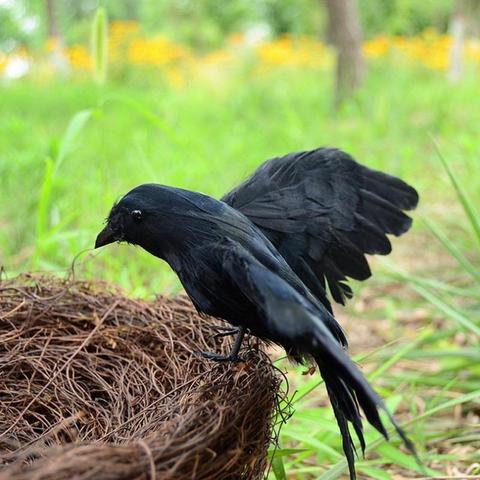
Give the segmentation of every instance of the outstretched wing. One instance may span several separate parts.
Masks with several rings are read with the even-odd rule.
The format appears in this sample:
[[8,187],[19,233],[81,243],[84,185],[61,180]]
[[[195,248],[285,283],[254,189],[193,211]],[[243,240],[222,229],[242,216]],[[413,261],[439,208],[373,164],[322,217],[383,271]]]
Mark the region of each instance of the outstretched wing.
[[[263,264],[238,243],[226,239],[223,245],[218,245],[216,250],[224,272],[226,282],[232,285],[257,308],[258,313],[262,316],[262,335],[281,345],[288,351],[295,350],[301,355],[307,355],[314,358],[325,381],[327,390],[342,437],[344,451],[347,458],[351,480],[355,479],[354,453],[355,449],[349,426],[352,426],[358,438],[363,452],[365,451],[365,445],[360,408],[364,413],[369,423],[388,439],[387,432],[379,415],[379,410],[386,410],[383,402],[342,348],[328,324],[334,319],[326,309],[320,311],[286,282]],[[414,446],[396,423],[393,417],[389,415],[389,419],[411,453],[415,454]]]
[[250,178],[223,197],[223,201],[244,214],[263,231],[302,280],[318,298],[322,298],[327,284],[334,300],[343,304],[353,293],[346,283],[347,277],[364,281],[371,273],[365,254],[387,255],[392,250],[387,234],[401,235],[410,228],[412,221],[403,211],[415,208],[418,202],[418,195],[415,189],[399,179],[359,164],[349,155],[337,149],[320,148],[316,150],[292,154],[270,160],[261,165]]

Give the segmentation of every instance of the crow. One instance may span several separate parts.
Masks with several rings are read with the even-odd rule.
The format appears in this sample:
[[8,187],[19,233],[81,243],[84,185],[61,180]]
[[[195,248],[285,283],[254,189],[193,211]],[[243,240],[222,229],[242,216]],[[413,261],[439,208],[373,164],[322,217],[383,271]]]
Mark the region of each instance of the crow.
[[401,180],[361,165],[349,155],[337,149],[320,148],[269,160],[260,166],[249,179],[219,200],[203,194],[165,185],[145,184],[134,188],[112,207],[105,226],[96,239],[95,248],[117,241],[139,245],[153,255],[167,262],[178,276],[186,292],[199,312],[226,320],[236,328],[237,336],[230,354],[226,357],[205,351],[204,356],[213,360],[236,361],[246,331],[266,342],[282,346],[290,358],[301,363],[315,361],[324,380],[341,435],[351,480],[356,478],[354,459],[355,446],[350,431],[351,423],[364,453],[365,447],[360,409],[369,422],[388,440],[388,434],[378,412],[383,409],[408,449],[416,456],[414,446],[386,409],[384,403],[346,353],[348,339],[334,317],[327,290],[335,301],[342,303],[353,294],[346,279],[365,280],[371,273],[365,254],[389,254],[391,246],[386,234],[401,235],[411,227],[411,219],[402,211],[413,209],[418,203],[418,192]]

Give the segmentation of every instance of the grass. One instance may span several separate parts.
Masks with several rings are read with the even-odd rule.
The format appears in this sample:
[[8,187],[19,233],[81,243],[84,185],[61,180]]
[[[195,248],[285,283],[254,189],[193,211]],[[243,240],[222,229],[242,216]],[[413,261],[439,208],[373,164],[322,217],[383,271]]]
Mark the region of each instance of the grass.
[[[353,353],[388,404],[397,413],[418,446],[426,467],[422,472],[412,458],[402,453],[395,435],[389,445],[368,428],[366,433],[371,452],[358,465],[360,478],[394,479],[409,476],[480,474],[472,465],[480,461],[478,423],[480,395],[478,336],[480,327],[478,285],[478,211],[480,179],[477,145],[480,103],[477,78],[468,76],[460,86],[450,86],[440,74],[421,69],[397,68],[393,65],[373,64],[366,88],[339,112],[332,111],[331,73],[284,70],[254,75],[247,70],[241,75],[212,85],[195,84],[179,90],[140,77],[128,85],[108,84],[101,86],[82,80],[20,81],[0,86],[0,261],[9,275],[26,270],[48,270],[61,273],[69,269],[76,257],[76,272],[83,277],[105,279],[120,284],[134,295],[150,296],[158,292],[175,292],[181,287],[168,268],[139,249],[121,246],[96,252],[90,250],[112,203],[129,189],[144,181],[171,184],[219,196],[237,183],[265,158],[326,144],[341,147],[366,164],[401,176],[419,189],[422,200],[413,232],[395,243],[395,253],[385,262],[374,261],[375,277],[365,284],[355,284],[356,296],[347,309],[337,309],[351,340]],[[346,469],[336,425],[317,376],[307,376],[280,361],[278,366],[289,368],[295,415],[282,429],[273,467],[277,479],[344,479]],[[439,143],[443,161],[439,157],[435,141]]]

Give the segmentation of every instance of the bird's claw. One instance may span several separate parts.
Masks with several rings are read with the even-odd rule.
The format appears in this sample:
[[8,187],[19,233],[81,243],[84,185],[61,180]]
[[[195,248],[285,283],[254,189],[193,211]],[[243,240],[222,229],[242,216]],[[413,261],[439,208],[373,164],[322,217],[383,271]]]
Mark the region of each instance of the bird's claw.
[[239,330],[238,328],[220,327],[219,328],[220,331],[213,335],[214,339],[235,335],[237,334]]
[[237,363],[242,361],[241,357],[237,355],[222,355],[211,352],[201,352],[201,356],[207,359],[219,362],[228,362]]

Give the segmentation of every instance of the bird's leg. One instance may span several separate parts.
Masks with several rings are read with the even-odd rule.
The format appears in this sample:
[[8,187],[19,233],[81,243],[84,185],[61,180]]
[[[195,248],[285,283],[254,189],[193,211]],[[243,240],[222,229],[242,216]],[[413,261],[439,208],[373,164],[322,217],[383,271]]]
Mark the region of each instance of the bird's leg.
[[240,350],[246,330],[244,326],[238,328],[238,333],[231,351],[228,355],[222,355],[210,352],[202,352],[201,355],[205,358],[216,361],[225,361],[238,362],[241,360],[238,354]]

